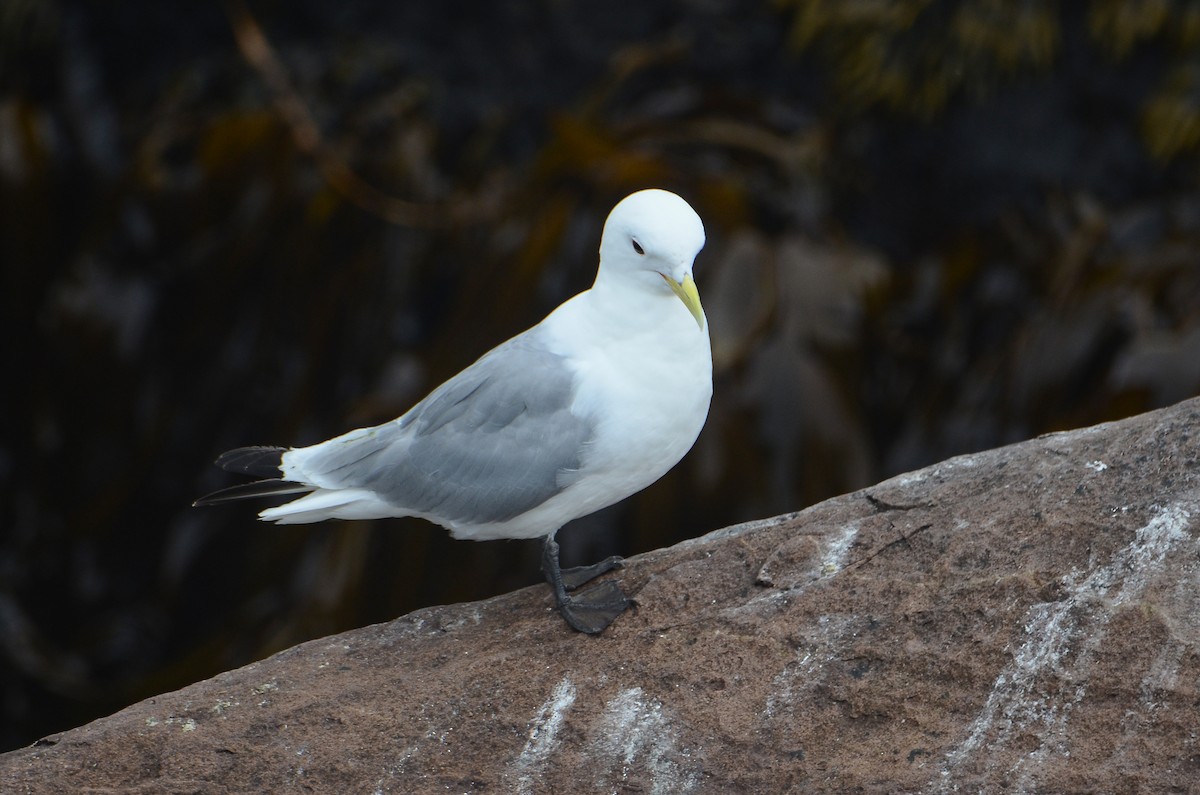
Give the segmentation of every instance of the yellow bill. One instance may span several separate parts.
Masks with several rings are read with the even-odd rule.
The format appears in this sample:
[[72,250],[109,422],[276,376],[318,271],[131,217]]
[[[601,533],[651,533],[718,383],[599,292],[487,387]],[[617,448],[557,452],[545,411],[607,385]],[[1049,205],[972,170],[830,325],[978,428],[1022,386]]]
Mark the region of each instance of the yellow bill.
[[700,329],[704,329],[704,317],[699,294],[691,274],[687,274],[682,283],[678,283],[664,274],[660,274],[674,292],[684,304],[695,319]]

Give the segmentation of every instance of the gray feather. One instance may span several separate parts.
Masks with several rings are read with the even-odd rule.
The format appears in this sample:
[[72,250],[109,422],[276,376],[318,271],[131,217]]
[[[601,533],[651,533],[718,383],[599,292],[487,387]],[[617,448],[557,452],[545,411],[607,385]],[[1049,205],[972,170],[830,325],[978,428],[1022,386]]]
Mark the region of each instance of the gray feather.
[[540,347],[529,333],[505,343],[438,388],[397,422],[371,428],[334,443],[304,465],[308,474],[321,477],[322,484],[345,488],[367,487],[395,506],[452,521],[477,523],[505,521],[531,509],[563,490],[580,465],[582,452],[594,429],[588,421],[570,412],[575,387],[574,377],[562,358]]

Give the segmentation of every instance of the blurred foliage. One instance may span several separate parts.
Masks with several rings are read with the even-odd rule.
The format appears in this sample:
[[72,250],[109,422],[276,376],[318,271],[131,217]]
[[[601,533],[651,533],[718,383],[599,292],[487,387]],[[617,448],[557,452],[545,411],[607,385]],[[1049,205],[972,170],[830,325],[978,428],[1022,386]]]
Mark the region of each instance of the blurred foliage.
[[657,486],[562,533],[568,559],[641,552],[738,521],[784,512],[951,455],[1168,405],[1200,390],[1200,13],[1194,3],[802,0],[588,4],[428,4],[281,2],[217,5],[6,0],[0,7],[0,313],[6,373],[0,453],[0,747],[11,747],[304,640],[442,602],[479,598],[538,581],[536,543],[459,543],[419,520],[280,528],[256,524],[251,507],[190,510],[191,498],[232,481],[209,463],[223,449],[249,443],[303,444],[396,416],[429,389],[591,282],[601,225],[613,202],[651,184],[680,191],[704,217],[710,240],[696,271],[710,319],[717,370],[713,412],[694,452]]
[[[829,57],[840,103],[854,113],[876,104],[929,119],[962,93],[979,100],[1019,77],[1067,68],[1075,47],[1095,45],[1119,60],[1135,54],[1135,47],[1162,48],[1158,56],[1169,66],[1160,77],[1158,90],[1143,98],[1147,120],[1144,132],[1153,151],[1166,157],[1196,147],[1197,71],[1200,67],[1200,6],[1190,0],[1099,0],[1075,4],[1050,0],[777,0],[778,5],[792,10],[790,45],[799,50],[817,48]],[[1090,41],[1077,41],[1085,32]]]
[[911,0],[884,3],[877,0],[794,0],[795,12],[791,35],[792,46],[801,49],[818,46],[832,55],[835,83],[842,101],[857,109],[877,103],[927,116],[942,110],[951,98],[964,90],[977,95],[992,90],[1000,79],[1026,68],[1048,67],[1058,54],[1060,39],[1057,1],[978,0],[974,2]]

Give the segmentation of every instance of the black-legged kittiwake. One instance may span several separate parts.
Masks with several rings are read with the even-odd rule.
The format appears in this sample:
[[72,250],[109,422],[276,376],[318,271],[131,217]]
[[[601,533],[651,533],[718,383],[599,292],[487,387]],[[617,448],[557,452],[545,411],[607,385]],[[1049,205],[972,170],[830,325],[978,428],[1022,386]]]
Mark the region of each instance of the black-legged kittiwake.
[[690,450],[706,420],[712,393],[712,363],[707,324],[692,274],[694,260],[706,241],[702,221],[688,203],[674,193],[652,189],[632,194],[615,206],[604,226],[594,286],[563,303],[539,324],[496,347],[395,420],[302,448],[250,447],[229,451],[216,460],[223,469],[270,479],[224,489],[195,501],[198,506],[263,495],[304,494],[291,502],[263,510],[259,518],[283,524],[315,522],[331,518],[354,519],[418,516],[446,527],[456,539],[544,539],[543,570],[554,591],[557,607],[572,629],[598,634],[631,604],[612,580],[571,595],[567,592],[620,565],[615,557],[587,567],[560,570],[555,532],[566,523],[624,499],[657,481]]

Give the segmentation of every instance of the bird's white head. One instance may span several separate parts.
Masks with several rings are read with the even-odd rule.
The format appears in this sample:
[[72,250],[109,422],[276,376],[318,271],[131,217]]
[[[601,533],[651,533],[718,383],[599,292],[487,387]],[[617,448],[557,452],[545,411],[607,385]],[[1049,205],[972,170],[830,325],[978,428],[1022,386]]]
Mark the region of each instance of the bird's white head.
[[673,291],[686,306],[703,330],[704,316],[692,274],[694,260],[705,243],[705,235],[701,219],[689,204],[674,193],[658,189],[648,189],[631,194],[616,205],[606,221],[600,247],[600,271],[598,281],[608,275],[637,278],[645,281],[651,289]]

